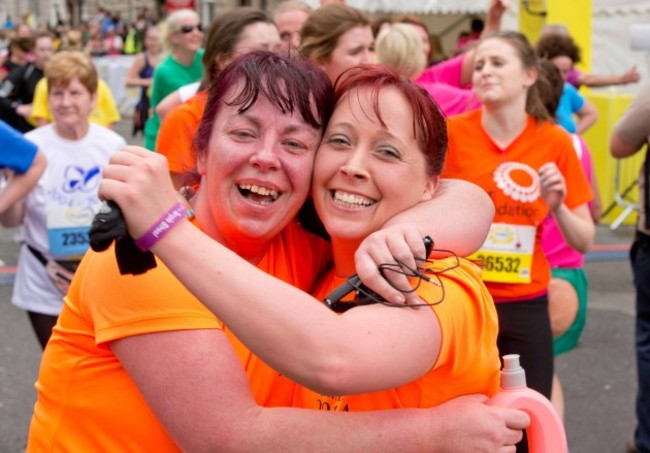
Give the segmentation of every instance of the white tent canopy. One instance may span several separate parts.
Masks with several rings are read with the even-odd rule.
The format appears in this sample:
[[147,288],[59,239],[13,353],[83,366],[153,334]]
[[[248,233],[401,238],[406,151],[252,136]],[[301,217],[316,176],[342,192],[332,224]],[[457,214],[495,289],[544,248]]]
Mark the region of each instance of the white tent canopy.
[[[485,12],[489,4],[489,0],[347,0],[346,4],[370,13],[402,13],[432,14],[439,13],[443,14],[458,13],[465,13],[469,14]],[[316,9],[320,4],[320,0],[309,0],[306,2]]]
[[348,5],[373,13],[377,12],[404,13],[418,13],[422,14],[441,13],[445,14],[456,13],[478,13],[485,12],[489,6],[488,0],[465,0],[461,1],[457,0],[347,0]]

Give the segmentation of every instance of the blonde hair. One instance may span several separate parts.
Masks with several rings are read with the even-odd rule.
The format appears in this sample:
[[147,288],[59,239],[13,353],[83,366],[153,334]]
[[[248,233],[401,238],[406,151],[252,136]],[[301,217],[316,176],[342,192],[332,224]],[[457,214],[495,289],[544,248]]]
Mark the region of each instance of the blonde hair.
[[181,9],[171,13],[160,26],[161,34],[161,38],[164,50],[167,53],[171,53],[173,46],[171,42],[171,38],[179,29],[179,25],[188,18],[193,18],[199,20],[198,14],[193,9]]
[[421,72],[426,66],[426,62],[420,37],[414,25],[403,23],[395,23],[390,26],[379,33],[375,45],[375,53],[378,62],[393,68],[399,72],[402,76],[410,79]]
[[55,86],[67,86],[74,78],[78,78],[81,84],[92,94],[96,94],[98,83],[98,75],[95,67],[91,59],[81,51],[70,51],[66,50],[55,54],[48,62],[45,68],[44,73],[47,83],[48,90]]

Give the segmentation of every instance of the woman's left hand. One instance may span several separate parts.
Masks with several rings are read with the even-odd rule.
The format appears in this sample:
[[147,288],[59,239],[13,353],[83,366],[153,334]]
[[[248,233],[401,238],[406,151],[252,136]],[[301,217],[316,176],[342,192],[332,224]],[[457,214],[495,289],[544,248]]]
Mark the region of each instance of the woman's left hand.
[[421,303],[416,293],[404,293],[394,288],[410,288],[410,284],[406,276],[396,273],[391,273],[385,277],[391,278],[391,285],[379,271],[379,264],[394,264],[396,258],[410,267],[416,268],[416,263],[414,257],[425,258],[425,248],[422,235],[416,228],[406,224],[395,224],[381,229],[368,236],[361,244],[355,254],[355,264],[357,273],[364,284],[373,291],[380,295],[390,302],[398,304],[410,304]]
[[554,162],[548,162],[540,167],[538,171],[540,180],[540,187],[541,196],[551,211],[554,212],[563,205],[567,193],[566,182],[563,175],[559,170],[557,166]]

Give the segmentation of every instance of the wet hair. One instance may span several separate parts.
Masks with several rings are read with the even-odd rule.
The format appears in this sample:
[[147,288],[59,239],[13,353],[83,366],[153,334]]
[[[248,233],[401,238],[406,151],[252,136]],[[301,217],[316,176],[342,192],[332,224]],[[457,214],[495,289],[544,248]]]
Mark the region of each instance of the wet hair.
[[571,37],[567,35],[555,34],[544,34],[538,41],[535,48],[539,57],[551,60],[557,57],[564,56],[570,58],[574,64],[580,62],[580,49]]
[[[244,113],[255,105],[260,96],[265,98],[282,113],[299,113],[305,122],[322,132],[330,117],[334,106],[332,86],[325,72],[312,63],[300,56],[292,55],[280,55],[267,51],[253,51],[240,56],[228,65],[220,72],[213,85],[209,88],[207,104],[193,144],[193,150],[198,155],[206,154],[216,118],[219,114],[221,107],[225,105],[238,107],[240,113]],[[241,89],[237,93],[229,94],[231,88],[241,83]]]
[[[362,65],[347,69],[336,82],[334,96],[336,104],[352,90],[360,88],[371,88],[374,106],[374,113],[382,126],[387,127],[382,117],[379,105],[379,95],[382,89],[393,87],[399,91],[410,106],[413,114],[413,133],[427,162],[427,174],[435,176],[440,174],[444,164],[448,143],[446,120],[439,107],[430,95],[422,88],[411,81],[401,76],[393,69],[378,65]],[[348,102],[355,102],[350,98]]]
[[[525,35],[519,32],[513,31],[496,31],[482,40],[499,39],[512,47],[515,51],[522,65],[525,70],[534,70],[539,74],[539,60],[533,48]],[[526,101],[526,112],[534,118],[540,121],[552,120],[552,116],[548,112],[541,100],[539,95],[536,81],[528,90]]]
[[370,19],[361,11],[343,4],[327,4],[311,13],[305,22],[301,30],[301,53],[309,59],[316,62],[329,61],[333,52],[335,49],[341,36],[352,28],[358,27],[370,26]]
[[559,70],[550,60],[542,59],[539,63],[539,72],[538,81],[536,82],[540,99],[546,108],[551,117],[555,117],[556,113],[564,88],[564,81]]
[[426,61],[422,49],[422,44],[420,36],[413,25],[404,23],[396,23],[389,28],[382,31],[379,35],[375,44],[375,49],[377,62],[384,64],[396,70],[405,77],[410,78],[415,75],[420,73],[426,66]]
[[73,51],[67,50],[56,53],[48,62],[45,67],[44,73],[47,83],[48,90],[51,92],[52,87],[59,86],[68,86],[74,78],[78,78],[81,84],[92,94],[97,93],[98,79],[97,71],[91,59],[87,55],[80,51]]
[[199,20],[198,14],[193,9],[182,9],[172,12],[161,25],[161,38],[165,52],[171,52],[173,47],[171,42],[171,38],[179,29],[181,23],[189,18],[193,18]]
[[252,7],[241,7],[226,12],[216,17],[208,29],[205,45],[205,52],[202,59],[205,70],[205,76],[202,84],[205,88],[212,83],[219,69],[217,66],[217,58],[224,56],[230,56],[239,42],[244,29],[251,24],[260,23],[267,23],[274,26],[276,25],[267,14],[260,9]]

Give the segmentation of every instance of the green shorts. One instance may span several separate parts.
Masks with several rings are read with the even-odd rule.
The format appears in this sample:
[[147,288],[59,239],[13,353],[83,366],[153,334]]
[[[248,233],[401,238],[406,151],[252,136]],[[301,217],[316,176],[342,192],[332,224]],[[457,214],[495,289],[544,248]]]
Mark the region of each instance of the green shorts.
[[580,268],[576,269],[572,268],[552,268],[551,273],[553,278],[561,279],[570,283],[576,291],[578,298],[578,310],[574,321],[567,331],[558,337],[553,339],[553,350],[554,356],[558,356],[571,350],[576,346],[586,323],[587,312],[588,282],[584,269]]

